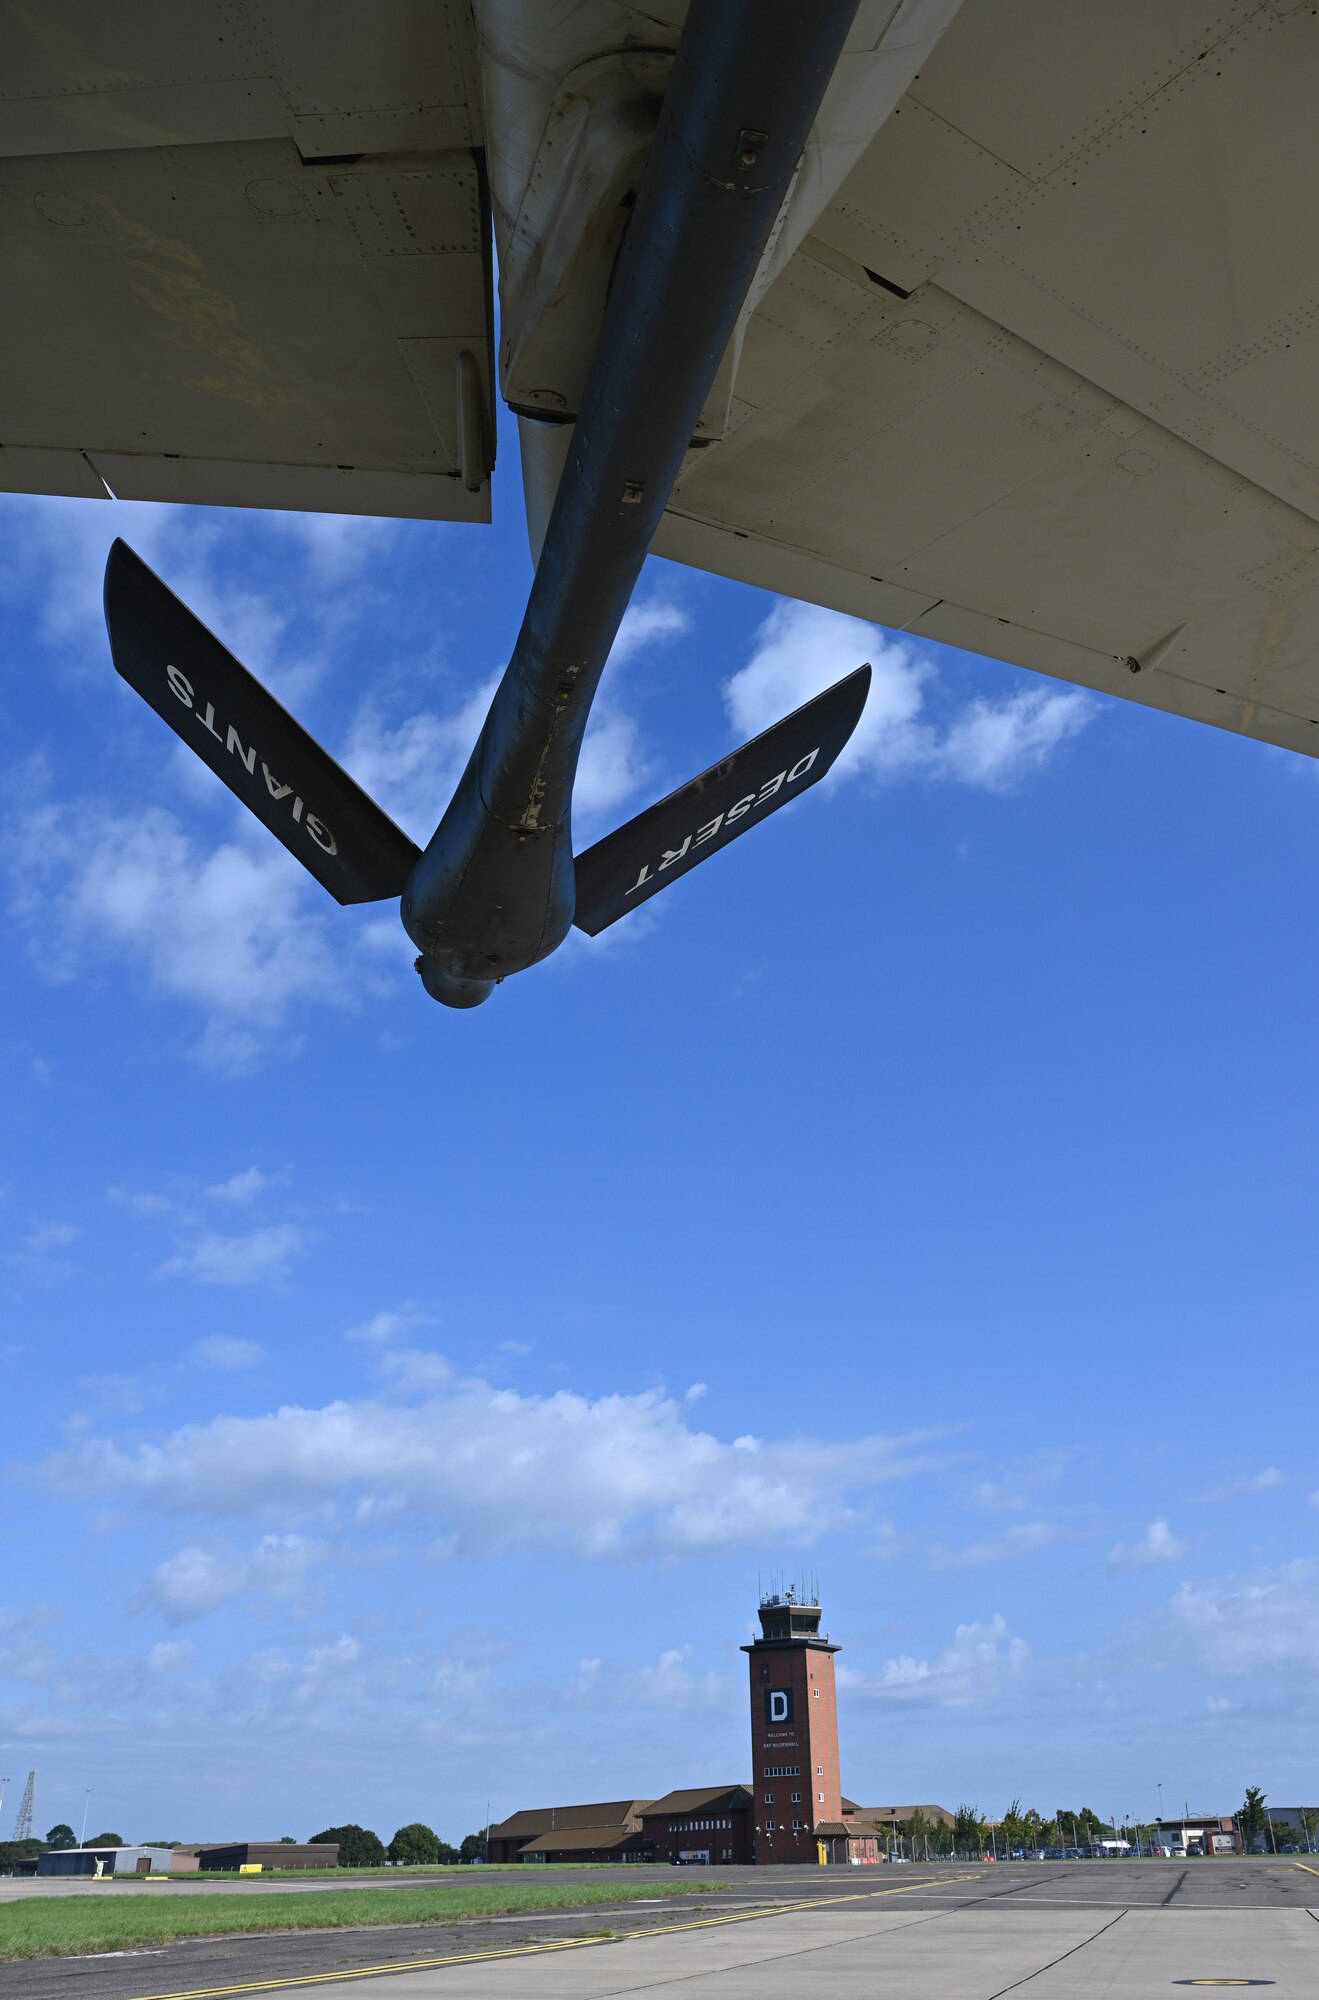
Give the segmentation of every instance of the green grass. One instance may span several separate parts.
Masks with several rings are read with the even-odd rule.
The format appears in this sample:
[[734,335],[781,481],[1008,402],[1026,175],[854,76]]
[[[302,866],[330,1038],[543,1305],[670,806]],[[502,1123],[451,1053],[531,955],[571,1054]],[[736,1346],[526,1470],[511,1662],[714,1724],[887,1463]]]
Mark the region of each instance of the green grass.
[[469,1873],[463,1881],[379,1893],[368,1888],[267,1894],[181,1893],[165,1882],[133,1895],[116,1895],[110,1882],[76,1895],[21,1899],[0,1905],[0,1961],[130,1948],[195,1936],[423,1923],[448,1923],[512,1913],[557,1910],[719,1890],[728,1885],[710,1877],[667,1883],[625,1883],[600,1879],[588,1884],[472,1883]]

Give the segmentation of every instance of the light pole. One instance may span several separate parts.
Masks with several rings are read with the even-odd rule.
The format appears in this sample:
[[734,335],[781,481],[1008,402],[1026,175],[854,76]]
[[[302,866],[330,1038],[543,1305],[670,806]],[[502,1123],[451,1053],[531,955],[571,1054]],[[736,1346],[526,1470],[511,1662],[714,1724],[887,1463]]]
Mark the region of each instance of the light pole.
[[1159,1808],[1159,1820],[1161,1829],[1163,1824],[1164,1810],[1162,1796],[1162,1785],[1159,1781],[1157,1785]]
[[8,1786],[11,1781],[8,1777],[0,1778],[0,1817],[2,1817],[3,1809],[4,1797]]
[[84,1812],[82,1818],[82,1823],[79,1841],[79,1848],[83,1848],[85,1841],[85,1832],[91,1788],[85,1788]]

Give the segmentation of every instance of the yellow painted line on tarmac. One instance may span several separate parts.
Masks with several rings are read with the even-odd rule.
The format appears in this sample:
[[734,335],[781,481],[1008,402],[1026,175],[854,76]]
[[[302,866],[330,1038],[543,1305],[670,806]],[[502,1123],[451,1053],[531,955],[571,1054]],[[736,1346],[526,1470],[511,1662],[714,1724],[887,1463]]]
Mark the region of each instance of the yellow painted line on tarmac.
[[[612,1933],[607,1937],[584,1937],[549,1940],[526,1945],[511,1945],[472,1952],[388,1962],[321,1973],[301,1974],[169,1993],[137,1996],[135,2000],[225,2000],[230,1996],[273,1991],[368,1977],[537,1955],[729,1925],[809,1909],[914,1892],[943,1884],[923,1882],[885,1888],[781,1903],[673,1924]],[[944,1879],[950,1883],[978,1879],[966,1875]],[[166,1942],[198,1942],[200,1938],[178,1938]],[[272,1932],[271,1937],[288,1934]]]
[[1307,1864],[1296,1862],[1293,1866],[1313,1875],[1319,1876],[1319,1868],[1312,1867]]

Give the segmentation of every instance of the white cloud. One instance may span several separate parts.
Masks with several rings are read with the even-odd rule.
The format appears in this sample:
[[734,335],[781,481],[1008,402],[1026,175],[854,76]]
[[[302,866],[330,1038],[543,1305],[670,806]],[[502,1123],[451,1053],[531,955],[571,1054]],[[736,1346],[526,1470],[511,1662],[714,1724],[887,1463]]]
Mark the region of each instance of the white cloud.
[[[358,781],[421,846],[431,837],[456,786],[483,725],[499,679],[496,673],[444,715],[427,709],[389,725],[370,704],[359,711],[350,731],[344,763]],[[641,751],[638,724],[617,703],[612,693],[604,690],[594,705],[583,745],[574,794],[574,821],[589,826],[593,819],[618,807],[648,775],[649,766]]]
[[295,1223],[265,1225],[244,1234],[229,1236],[210,1231],[201,1232],[194,1241],[161,1266],[161,1275],[183,1276],[205,1284],[233,1285],[278,1284],[284,1279],[292,1263],[310,1248],[315,1237],[308,1229]]
[[241,1589],[245,1575],[244,1563],[238,1556],[221,1557],[200,1548],[190,1547],[180,1551],[158,1565],[140,1593],[137,1601],[140,1606],[150,1605],[172,1623],[181,1623],[200,1617],[224,1603]]
[[[221,845],[158,805],[119,810],[105,798],[27,798],[9,811],[3,833],[12,904],[38,965],[58,980],[95,978],[115,956],[166,993],[202,1008],[207,1017],[194,1051],[208,1065],[233,1072],[251,1068],[302,1007],[353,1007],[362,988],[378,978],[359,949],[354,928],[337,921],[333,956],[328,945],[331,905],[273,840],[223,797],[216,779],[154,723],[127,689],[119,691],[116,717],[141,728],[153,770],[213,811],[222,807],[242,831]],[[244,662],[291,705],[354,643],[361,590],[353,572],[398,530],[393,522],[7,496],[0,574],[19,575],[43,607],[40,634],[58,653],[58,672],[74,679],[92,674],[112,701],[99,584],[111,539],[121,533]],[[119,763],[125,740],[107,740],[107,763]],[[406,943],[398,934],[398,963],[405,963]]]
[[153,1609],[171,1624],[187,1623],[206,1615],[245,1591],[258,1590],[284,1597],[293,1596],[302,1585],[308,1568],[321,1554],[317,1545],[295,1534],[281,1535],[265,1535],[250,1551],[212,1550],[195,1546],[186,1547],[157,1565],[133,1600],[133,1609]]
[[190,1640],[159,1641],[149,1649],[143,1661],[148,1670],[155,1674],[168,1674],[180,1672],[191,1663],[195,1650]]
[[878,627],[804,603],[783,600],[760,626],[751,660],[724,684],[725,705],[739,736],[754,736],[867,660],[873,665],[872,686],[865,711],[843,759],[872,773],[896,773],[911,768],[928,754],[927,735],[919,721],[932,668],[909,648],[882,635]]
[[224,1515],[274,1509],[293,1519],[370,1494],[402,1494],[411,1513],[453,1534],[457,1551],[565,1543],[592,1557],[643,1546],[688,1550],[809,1543],[885,1483],[935,1466],[927,1436],[725,1441],[691,1427],[680,1404],[657,1392],[605,1395],[593,1400],[568,1392],[525,1396],[470,1378],[454,1381],[415,1406],[380,1400],[340,1401],[321,1408],[286,1407],[258,1417],[223,1416],[177,1430],[158,1442],[122,1448],[109,1438],[84,1440],[46,1462],[46,1477],[66,1491],[129,1498]]
[[601,818],[616,813],[622,802],[633,795],[650,774],[652,767],[642,750],[639,727],[633,718],[604,695],[595,704],[586,732],[573,793],[574,828],[592,837]]
[[402,1394],[424,1393],[440,1388],[451,1379],[452,1370],[445,1357],[432,1351],[412,1348],[388,1349],[380,1358],[380,1372],[395,1390]]
[[35,1284],[53,1285],[69,1277],[75,1267],[67,1254],[82,1233],[78,1226],[66,1220],[53,1218],[33,1223],[14,1249],[6,1254],[6,1260],[22,1277]]
[[686,634],[692,625],[690,615],[671,598],[656,596],[630,605],[624,615],[610,653],[608,665],[610,669],[623,666],[649,646]]
[[347,1329],[344,1338],[373,1345],[383,1345],[420,1326],[436,1324],[434,1318],[416,1311],[409,1305],[396,1309],[383,1310],[368,1320]]
[[[351,725],[344,757],[346,767],[420,845],[430,839],[456,786],[483,725],[502,673],[500,668],[444,711],[422,710],[391,724],[371,701],[363,705]],[[622,707],[614,670],[653,646],[687,630],[688,615],[670,600],[654,599],[630,606],[624,617],[586,733],[574,793],[574,820],[588,829],[602,815],[612,812],[650,775],[635,719]]]
[[1063,1475],[1070,1461],[1070,1453],[1058,1448],[1042,1448],[1026,1458],[1011,1463],[999,1478],[981,1480],[974,1489],[971,1496],[975,1504],[990,1510],[1016,1510],[1038,1505],[1039,1491],[1054,1486]]
[[1174,1536],[1166,1519],[1156,1519],[1150,1523],[1143,1537],[1136,1542],[1115,1544],[1104,1559],[1106,1566],[1115,1569],[1131,1569],[1155,1566],[1175,1560],[1185,1552],[1186,1545]]
[[694,1673],[689,1665],[693,1650],[690,1642],[663,1650],[656,1661],[608,1673],[599,1658],[583,1658],[568,1682],[568,1696],[595,1709],[605,1707],[681,1710],[700,1708],[725,1708],[745,1700],[743,1689],[716,1672]]
[[113,1185],[107,1191],[108,1199],[140,1217],[151,1218],[173,1215],[179,1213],[179,1205],[172,1197],[148,1190],[132,1191],[120,1185]]
[[249,1067],[295,1011],[310,1005],[348,1005],[350,983],[328,943],[324,920],[307,908],[307,879],[272,840],[256,851],[228,843],[212,848],[185,832],[173,815],[157,806],[122,815],[95,801],[40,801],[21,811],[9,822],[11,905],[40,969],[61,982],[88,977],[107,954],[114,954],[166,993],[200,1007],[208,1018],[196,1051],[207,1064],[228,1071]]
[[1203,1659],[1216,1675],[1282,1673],[1305,1690],[1310,1707],[1319,1684],[1319,1560],[1310,1557],[1272,1568],[1197,1584],[1183,1583],[1166,1605],[1179,1658]]
[[370,702],[361,708],[350,727],[343,762],[355,779],[421,846],[429,840],[443,814],[483,724],[500,676],[495,672],[444,715],[429,710],[417,712],[395,724],[388,723]]
[[1042,1520],[1036,1520],[1011,1526],[1000,1536],[953,1550],[938,1547],[932,1553],[933,1560],[942,1567],[970,1566],[1027,1555],[1055,1544],[1064,1537],[1066,1530],[1058,1524]]
[[385,517],[306,514],[294,512],[266,512],[262,517],[264,526],[293,543],[306,557],[311,578],[320,591],[339,585],[354,585],[367,561],[375,561],[398,535],[398,523]]
[[906,1654],[888,1660],[880,1673],[870,1675],[839,1662],[838,1683],[849,1695],[872,1698],[892,1704],[958,1707],[980,1704],[996,1695],[1006,1680],[1020,1673],[1031,1655],[1027,1641],[1011,1634],[1005,1618],[996,1612],[988,1621],[958,1624],[951,1644],[929,1659]]
[[783,600],[760,626],[751,660],[725,683],[724,696],[731,722],[743,737],[759,732],[866,661],[872,664],[872,684],[867,706],[837,769],[884,780],[915,774],[991,790],[1005,790],[1040,765],[1089,721],[1096,705],[1086,692],[1033,682],[1001,698],[975,698],[941,730],[927,713],[936,678],[932,663],[911,645],[888,637],[876,626],[804,603]]
[[239,1370],[254,1366],[264,1358],[264,1350],[256,1342],[224,1335],[210,1335],[197,1340],[190,1349],[191,1358],[201,1366],[223,1370]]
[[[6,528],[11,565],[43,580],[41,636],[67,653],[73,648],[103,656],[105,637],[101,606],[101,578],[111,541],[120,535],[246,666],[289,703],[306,692],[319,678],[338,636],[346,593],[361,594],[357,575],[363,563],[398,533],[397,523],[376,519],[246,510],[232,517],[216,510],[147,502],[98,501],[38,496],[7,496]],[[277,555],[277,581],[266,591],[254,584],[252,561],[232,560],[239,547],[250,559],[253,538]]]
[[205,1192],[211,1198],[240,1205],[244,1205],[252,1200],[270,1184],[268,1177],[255,1165],[235,1174],[225,1181],[208,1187]]
[[936,773],[989,790],[1006,790],[1024,775],[1043,766],[1058,748],[1078,734],[1091,718],[1096,704],[1083,690],[1054,688],[1047,685],[1022,687],[998,702],[978,697],[949,726],[933,760]]
[[1277,1466],[1269,1465],[1255,1474],[1244,1475],[1197,1497],[1206,1502],[1213,1502],[1271,1490],[1288,1485],[1287,1478]]
[[53,1220],[35,1225],[24,1239],[22,1248],[34,1255],[44,1255],[53,1250],[68,1248],[77,1240],[82,1232],[78,1226],[66,1221]]

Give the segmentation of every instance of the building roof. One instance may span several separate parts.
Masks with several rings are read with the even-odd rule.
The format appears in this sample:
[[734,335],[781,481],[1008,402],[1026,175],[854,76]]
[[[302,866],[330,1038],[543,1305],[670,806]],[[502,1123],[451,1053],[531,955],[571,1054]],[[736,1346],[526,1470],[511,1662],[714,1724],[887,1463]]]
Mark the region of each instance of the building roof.
[[1224,1831],[1230,1830],[1232,1825],[1232,1816],[1208,1815],[1191,1815],[1193,1816],[1161,1819],[1157,1822],[1159,1829],[1211,1827]]
[[938,1805],[928,1803],[919,1805],[871,1806],[857,1806],[852,1809],[858,1819],[887,1826],[899,1821],[906,1821],[919,1812],[928,1821],[937,1822],[950,1826],[955,1824],[955,1814]]
[[527,1838],[542,1831],[559,1831],[584,1827],[623,1827],[636,1818],[650,1803],[643,1799],[624,1800],[520,1810],[488,1830],[491,1839]]
[[618,1848],[630,1841],[641,1839],[640,1829],[630,1826],[588,1826],[575,1828],[552,1830],[545,1828],[518,1849],[520,1855],[536,1852],[564,1853]]
[[700,1788],[674,1790],[644,1807],[644,1817],[682,1815],[702,1810],[748,1810],[753,1802],[753,1792],[750,1784],[735,1784]]

